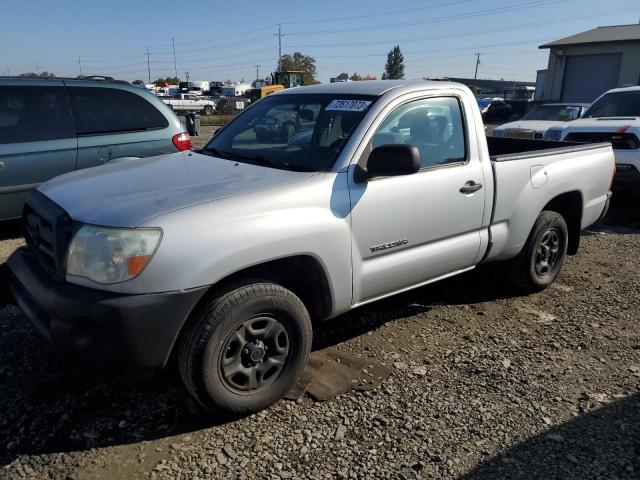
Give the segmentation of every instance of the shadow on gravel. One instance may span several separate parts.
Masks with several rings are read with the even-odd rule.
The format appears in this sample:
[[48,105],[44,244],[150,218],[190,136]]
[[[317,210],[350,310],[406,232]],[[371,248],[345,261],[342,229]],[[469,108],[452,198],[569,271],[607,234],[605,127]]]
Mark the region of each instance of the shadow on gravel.
[[640,233],[640,192],[635,192],[628,190],[614,190],[611,200],[610,208],[602,224],[598,226],[597,230],[606,232],[626,234],[633,233]]
[[438,282],[361,307],[353,311],[330,320],[314,324],[314,349],[327,348],[374,330],[387,323],[427,312],[437,305],[464,305],[522,296],[521,292],[507,284],[501,276],[500,268],[495,265],[490,265]]
[[0,466],[8,464],[20,455],[74,451],[114,445],[127,444],[170,436],[216,425],[212,420],[197,417],[190,413],[175,372],[168,370],[149,377],[106,377],[81,371],[71,371],[68,366],[58,365],[52,362],[35,331],[13,306],[0,309]]
[[530,479],[566,479],[609,478],[613,479],[640,478],[640,394],[636,394],[588,413],[544,432],[514,446],[503,453],[486,461],[461,478],[467,480]]
[[22,221],[18,219],[19,220],[14,220],[4,221],[0,222],[0,241],[4,240],[20,238],[23,236],[23,232]]

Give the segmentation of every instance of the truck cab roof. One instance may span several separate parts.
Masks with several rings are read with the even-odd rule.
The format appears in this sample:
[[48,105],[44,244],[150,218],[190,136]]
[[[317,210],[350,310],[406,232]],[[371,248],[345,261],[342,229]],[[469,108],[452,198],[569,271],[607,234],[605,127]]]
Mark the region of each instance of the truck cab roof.
[[445,89],[453,87],[468,88],[463,85],[458,83],[452,82],[417,80],[366,80],[368,81],[339,82],[298,87],[278,92],[278,95],[293,94],[304,94],[308,93],[319,94],[343,94],[366,95],[380,96],[390,91],[395,90],[398,94],[407,93],[415,90],[420,87],[426,89]]

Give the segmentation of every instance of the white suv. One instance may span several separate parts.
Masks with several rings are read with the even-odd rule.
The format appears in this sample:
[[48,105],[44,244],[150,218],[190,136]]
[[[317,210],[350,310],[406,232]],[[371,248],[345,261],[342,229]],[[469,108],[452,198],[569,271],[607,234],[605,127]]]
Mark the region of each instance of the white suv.
[[609,142],[613,145],[616,161],[617,172],[615,178],[615,185],[622,187],[640,187],[640,86],[612,89],[599,97],[581,118],[561,125],[556,125],[548,129],[544,136],[545,140],[558,140],[593,143],[598,142]]

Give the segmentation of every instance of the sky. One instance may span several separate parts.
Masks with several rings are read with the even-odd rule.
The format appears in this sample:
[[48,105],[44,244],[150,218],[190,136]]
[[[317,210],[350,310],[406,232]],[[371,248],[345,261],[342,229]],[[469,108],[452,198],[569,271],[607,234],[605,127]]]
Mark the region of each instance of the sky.
[[319,81],[325,82],[343,72],[381,76],[388,51],[398,44],[405,57],[405,78],[474,77],[477,53],[481,53],[477,78],[534,81],[538,69],[546,68],[548,52],[537,47],[544,43],[599,26],[636,23],[640,20],[640,0],[617,0],[614,5],[597,0],[324,0],[311,2],[302,0],[253,0],[217,2],[196,0],[143,2],[127,0],[94,1],[40,0],[0,0],[2,27],[0,31],[0,75],[46,70],[60,76],[90,75],[106,75],[125,80],[148,80],[149,66],[152,79],[174,75],[173,38],[178,76],[184,80],[187,71],[191,80],[250,81],[256,78],[256,64],[261,78],[274,71],[278,57],[278,27],[280,23],[283,54],[299,51],[316,59]]

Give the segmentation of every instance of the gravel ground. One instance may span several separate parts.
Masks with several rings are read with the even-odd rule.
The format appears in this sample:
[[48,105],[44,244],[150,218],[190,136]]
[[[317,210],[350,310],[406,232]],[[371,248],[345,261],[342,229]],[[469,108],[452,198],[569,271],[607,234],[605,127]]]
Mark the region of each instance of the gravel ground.
[[[374,392],[351,392],[320,404],[304,398],[296,402],[284,401],[257,415],[214,422],[190,415],[173,369],[148,378],[92,378],[51,362],[33,329],[11,305],[0,312],[0,478],[69,479],[357,478],[450,478],[493,479],[514,478],[611,479],[640,478],[640,276],[637,269],[640,252],[640,199],[618,195],[606,225],[584,235],[580,254],[570,258],[557,282],[544,293],[519,297],[500,284],[491,271],[478,271],[367,306],[316,327],[314,348],[332,347],[391,366],[394,373]],[[4,226],[0,252],[4,257],[21,242],[17,232]]]

